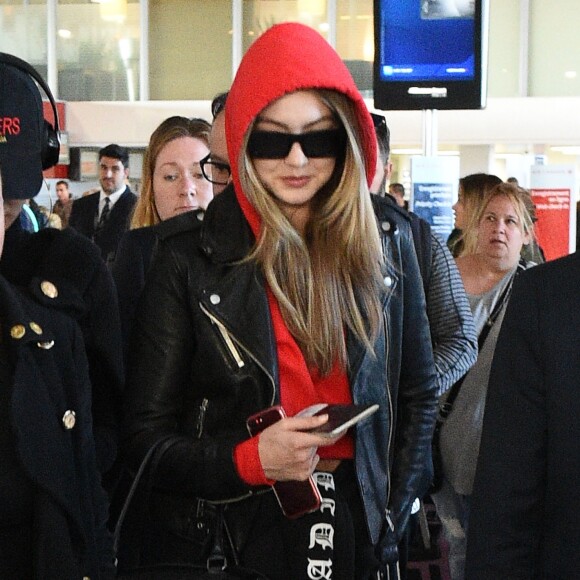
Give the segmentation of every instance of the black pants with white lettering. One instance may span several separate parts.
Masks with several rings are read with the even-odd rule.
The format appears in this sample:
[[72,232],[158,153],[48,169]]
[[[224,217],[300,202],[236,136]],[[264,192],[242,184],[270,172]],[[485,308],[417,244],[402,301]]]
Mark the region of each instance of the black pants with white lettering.
[[379,566],[369,539],[362,504],[358,490],[352,462],[343,462],[334,474],[316,473],[315,478],[323,500],[321,510],[290,521],[282,513],[272,492],[258,498],[261,503],[251,527],[251,531],[240,557],[241,563],[245,566],[258,570],[273,580],[368,580],[375,577]]

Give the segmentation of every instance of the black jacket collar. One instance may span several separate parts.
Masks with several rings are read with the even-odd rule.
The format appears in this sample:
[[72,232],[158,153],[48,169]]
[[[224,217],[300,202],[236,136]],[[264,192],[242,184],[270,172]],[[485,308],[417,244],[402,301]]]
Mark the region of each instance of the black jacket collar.
[[246,256],[254,243],[255,239],[250,227],[237,201],[233,185],[231,183],[223,192],[210,203],[206,212],[202,227],[201,242],[203,251],[216,263],[229,263],[241,260]]

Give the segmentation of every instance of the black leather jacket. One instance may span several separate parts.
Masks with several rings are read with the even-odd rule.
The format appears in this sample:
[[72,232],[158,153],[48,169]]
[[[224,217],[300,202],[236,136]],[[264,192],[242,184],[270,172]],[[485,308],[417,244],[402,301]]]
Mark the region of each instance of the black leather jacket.
[[[254,262],[241,262],[253,244],[253,236],[230,187],[210,203],[207,213],[192,212],[157,225],[159,242],[137,314],[129,356],[126,451],[132,464],[137,467],[152,442],[167,434],[178,433],[182,439],[166,453],[158,468],[155,485],[175,495],[220,500],[248,496],[255,491],[240,479],[233,462],[234,445],[248,438],[245,420],[250,415],[279,401],[278,369],[275,343],[263,277]],[[418,488],[420,476],[430,457],[430,442],[435,413],[435,374],[421,280],[406,218],[379,199],[373,200],[387,258],[385,277],[384,324],[375,345],[375,357],[349,334],[348,338],[349,376],[354,403],[379,403],[381,409],[356,429],[356,469],[371,539],[376,544],[384,536],[389,515],[397,529],[403,529]]]

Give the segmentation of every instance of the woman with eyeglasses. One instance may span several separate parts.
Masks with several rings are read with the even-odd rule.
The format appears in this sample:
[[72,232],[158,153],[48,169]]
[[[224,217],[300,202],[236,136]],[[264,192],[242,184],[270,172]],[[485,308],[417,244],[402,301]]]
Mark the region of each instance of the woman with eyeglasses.
[[[147,519],[138,541],[126,534],[120,569],[173,562],[207,563],[216,529],[225,533],[227,558],[270,579],[371,579],[396,559],[396,543],[409,515],[429,453],[435,406],[434,368],[421,283],[407,221],[391,214],[383,200],[372,200],[367,187],[375,168],[376,146],[373,124],[363,100],[342,60],[318,32],[300,24],[286,23],[270,28],[250,47],[242,61],[228,97],[226,112],[227,142],[234,184],[214,199],[201,222],[185,217],[161,226],[159,246],[137,314],[129,363],[125,449],[127,459],[135,469],[155,443],[169,438],[170,445],[150,473]],[[329,416],[295,416],[304,408],[317,403],[378,404],[378,411],[346,432],[329,438],[315,431]],[[284,515],[272,490],[290,482],[314,481],[321,499],[320,508],[291,519]],[[279,419],[252,437],[246,424],[249,417],[263,411]],[[215,523],[214,513],[224,513],[226,530]]]
[[152,134],[144,156],[142,190],[133,212],[130,230],[123,235],[117,253],[113,274],[117,289],[125,348],[133,321],[135,309],[144,283],[157,237],[155,225],[183,213],[199,209],[204,211],[213,197],[212,185],[204,178],[200,162],[209,154],[209,134],[211,127],[205,119],[174,116],[163,121]]

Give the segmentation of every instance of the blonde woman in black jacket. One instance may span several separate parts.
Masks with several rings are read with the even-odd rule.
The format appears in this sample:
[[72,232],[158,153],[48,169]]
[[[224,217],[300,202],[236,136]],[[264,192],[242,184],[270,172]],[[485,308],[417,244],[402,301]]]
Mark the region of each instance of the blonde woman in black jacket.
[[[422,287],[408,225],[379,199],[373,204],[367,188],[375,169],[375,132],[367,109],[341,59],[317,32],[300,24],[275,25],[255,42],[244,58],[226,103],[226,130],[234,183],[212,201],[201,221],[196,211],[159,225],[160,244],[143,293],[130,352],[126,452],[136,466],[154,442],[168,435],[177,437],[155,471],[151,521],[138,548],[142,562],[206,561],[198,530],[199,505],[227,503],[226,516],[240,562],[272,578],[307,578],[311,567],[336,579],[369,578],[380,568],[395,559],[399,531],[404,528],[429,452],[435,405],[434,369]],[[329,439],[308,431],[323,424],[327,417],[295,417],[304,406],[320,403],[379,404],[379,411],[340,438]],[[273,483],[307,480],[311,475],[318,479],[323,508],[293,520],[285,518],[270,491]],[[251,438],[245,424],[250,415],[280,403],[288,415]],[[277,73],[263,76],[265,67]]]

